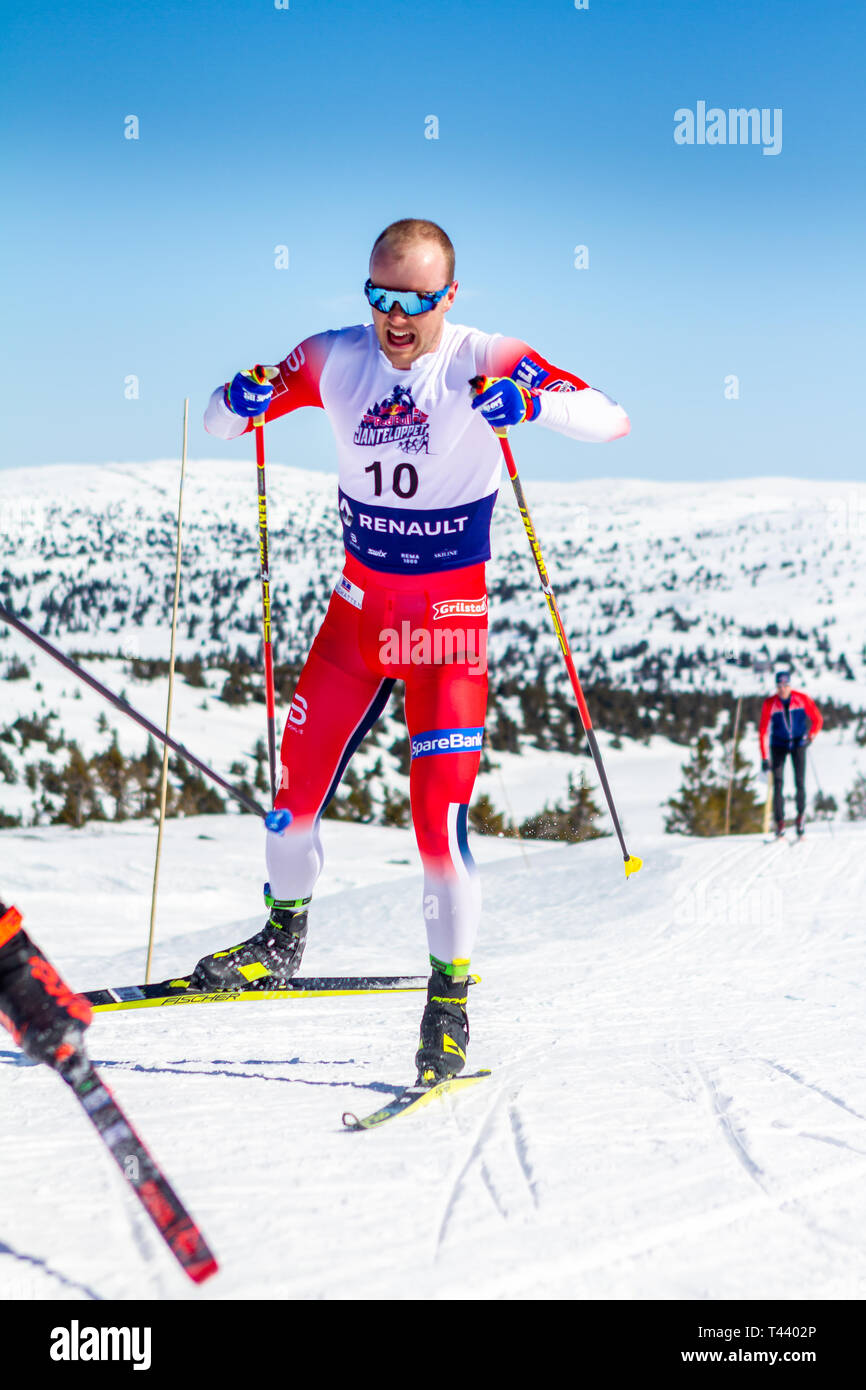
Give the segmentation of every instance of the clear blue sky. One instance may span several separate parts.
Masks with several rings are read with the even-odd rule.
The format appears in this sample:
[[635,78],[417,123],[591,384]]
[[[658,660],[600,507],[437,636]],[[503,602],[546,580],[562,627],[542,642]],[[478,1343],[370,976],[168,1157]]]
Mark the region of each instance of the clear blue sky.
[[[863,60],[866,20],[861,0],[594,0],[582,11],[570,1],[291,0],[287,11],[266,0],[61,4],[3,6],[4,306],[6,313],[2,464],[153,459],[178,453],[183,396],[191,396],[191,456],[251,457],[249,440],[228,447],[206,436],[199,421],[210,390],[241,366],[276,360],[310,332],[368,318],[361,291],[371,240],[395,216],[427,216],[443,223],[457,245],[460,288],[454,319],[519,336],[621,400],[633,418],[633,436],[606,449],[581,447],[529,425],[514,440],[526,475],[562,478],[611,474],[665,479],[783,474],[862,478],[864,260]],[[775,157],[754,146],[679,146],[673,140],[675,110],[698,104],[783,109],[783,148]],[[331,432],[318,412],[305,411],[269,431],[273,460],[332,469]],[[573,268],[573,247],[589,247],[590,269]],[[277,244],[289,246],[290,269],[273,268]],[[727,375],[739,377],[740,400],[724,399]],[[140,139],[123,138],[128,114],[140,120]],[[123,398],[128,375],[139,377],[140,399]],[[428,115],[439,117],[439,140],[424,139]]]

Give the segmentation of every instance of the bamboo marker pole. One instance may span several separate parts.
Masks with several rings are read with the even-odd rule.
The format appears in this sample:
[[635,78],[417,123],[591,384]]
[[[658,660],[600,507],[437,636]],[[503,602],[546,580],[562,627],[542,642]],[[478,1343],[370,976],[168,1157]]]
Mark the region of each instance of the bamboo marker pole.
[[763,830],[764,835],[769,834],[774,790],[774,775],[772,771],[767,772],[767,795],[764,809]]
[[[169,678],[165,732],[170,733],[175,664],[176,634],[180,587],[182,527],[182,498],[187,450],[189,397],[184,401],[182,453],[178,508],[175,582],[169,664]],[[150,983],[152,962],[159,871],[167,797],[167,780],[169,747],[164,743],[160,795],[160,810],[156,851],[145,975],[145,983]]]
[[735,767],[736,748],[742,705],[742,695],[737,701],[735,720],[733,734],[728,786],[726,802],[725,827],[725,834],[730,835],[732,795]]

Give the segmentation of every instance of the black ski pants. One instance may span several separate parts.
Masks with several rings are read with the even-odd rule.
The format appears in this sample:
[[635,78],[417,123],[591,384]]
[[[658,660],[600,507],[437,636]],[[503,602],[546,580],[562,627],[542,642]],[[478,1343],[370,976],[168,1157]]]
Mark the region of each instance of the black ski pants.
[[784,745],[770,745],[770,751],[773,780],[773,806],[775,822],[778,826],[784,819],[783,781],[785,761],[790,752],[794,770],[797,812],[798,816],[804,813],[806,808],[806,788],[805,783],[807,744],[790,749]]

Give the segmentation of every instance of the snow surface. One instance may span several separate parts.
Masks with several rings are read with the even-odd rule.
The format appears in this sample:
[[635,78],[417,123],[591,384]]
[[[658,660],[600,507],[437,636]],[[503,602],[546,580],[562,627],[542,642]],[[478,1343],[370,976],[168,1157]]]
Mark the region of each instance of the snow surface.
[[[222,1272],[199,1292],[175,1268],[62,1083],[46,1069],[25,1066],[11,1044],[1,1048],[0,1298],[425,1299],[596,1299],[862,1298],[866,1293],[866,1118],[863,899],[866,882],[866,827],[816,828],[800,845],[764,845],[759,837],[694,841],[652,834],[633,848],[646,858],[644,870],[626,883],[615,841],[544,847],[474,837],[485,896],[484,921],[473,964],[484,979],[471,995],[470,1065],[493,1067],[491,1081],[369,1134],[343,1131],[342,1111],[371,1112],[410,1079],[422,996],[363,997],[99,1014],[89,1032],[89,1050],[215,1246]],[[155,836],[153,827],[137,822],[72,831],[57,827],[0,832],[0,871],[33,934],[77,988],[134,982],[142,976]],[[420,873],[410,831],[327,822],[328,865],[313,910],[304,973],[425,972]],[[263,858],[260,827],[251,819],[225,815],[170,823],[163,855],[155,976],[171,975],[261,924],[257,869]]]

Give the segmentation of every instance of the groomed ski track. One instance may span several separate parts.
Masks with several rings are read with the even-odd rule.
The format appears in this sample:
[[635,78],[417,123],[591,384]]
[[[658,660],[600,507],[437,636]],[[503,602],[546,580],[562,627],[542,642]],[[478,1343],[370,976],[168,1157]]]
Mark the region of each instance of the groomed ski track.
[[[491,1081],[368,1134],[343,1130],[342,1111],[369,1112],[410,1081],[421,1000],[414,995],[99,1015],[89,1032],[90,1053],[215,1249],[222,1273],[200,1292],[189,1291],[56,1077],[26,1065],[0,1035],[3,1185],[0,1194],[0,1298],[429,1299],[813,1299],[866,1297],[866,952],[863,927],[866,863],[864,828],[813,828],[802,844],[763,844],[760,836],[694,841],[655,835],[634,844],[646,867],[626,884],[614,840],[548,848],[474,839],[485,895],[484,926],[472,964],[483,980],[472,996],[470,1067],[493,1067]],[[119,827],[7,831],[0,834],[3,874],[30,930],[76,987],[139,980],[149,909],[153,829],[133,823]],[[418,866],[409,832],[327,823],[328,868],[314,907],[305,973],[424,972]],[[260,925],[261,831],[250,819],[227,816],[170,823],[163,863],[155,979]]]

